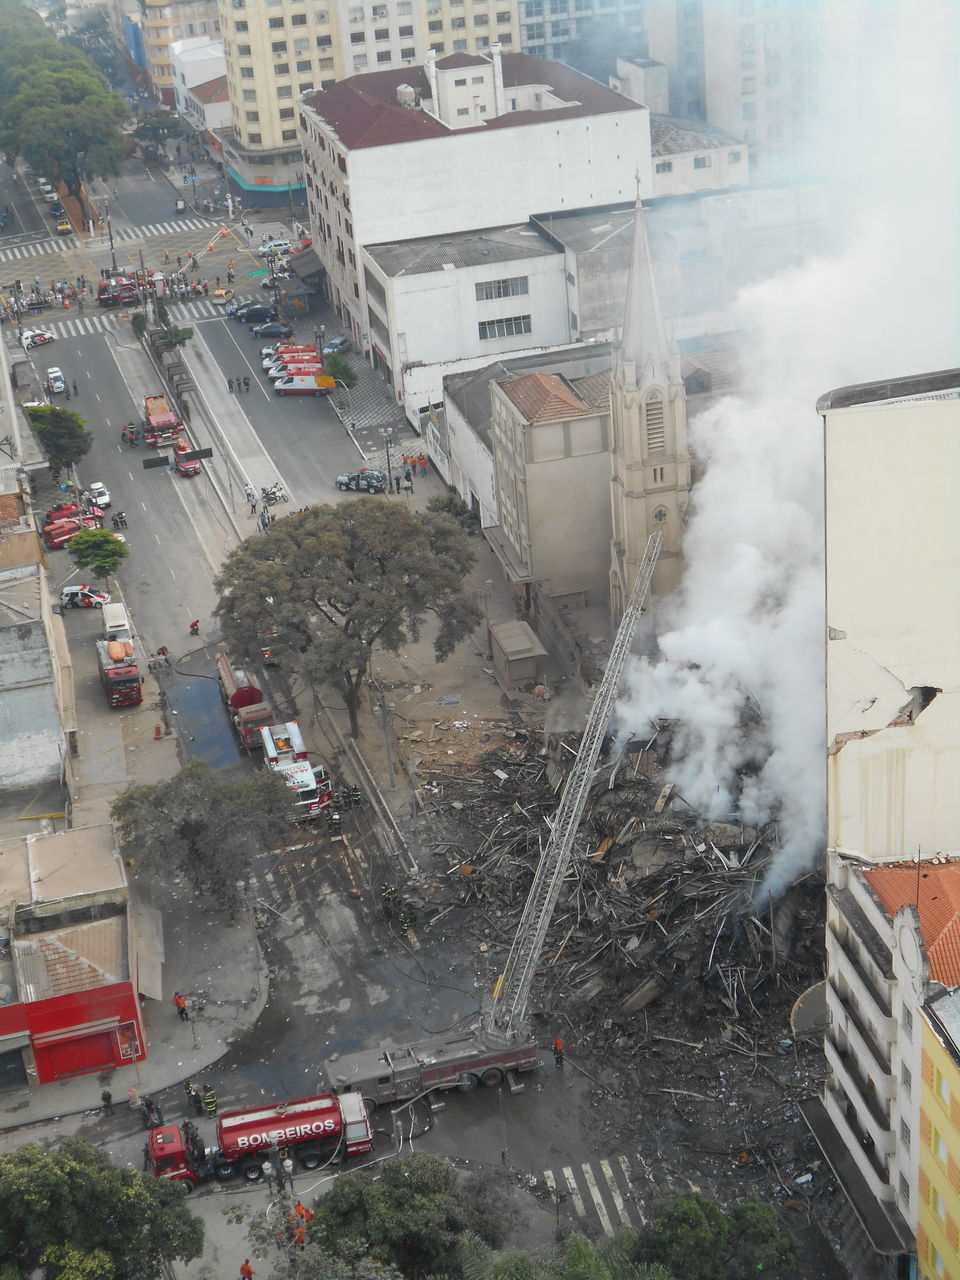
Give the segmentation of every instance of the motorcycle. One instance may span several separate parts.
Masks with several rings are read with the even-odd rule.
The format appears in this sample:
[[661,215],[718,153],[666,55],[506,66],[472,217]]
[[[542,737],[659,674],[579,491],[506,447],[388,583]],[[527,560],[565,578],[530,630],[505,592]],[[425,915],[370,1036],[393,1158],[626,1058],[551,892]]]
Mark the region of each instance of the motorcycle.
[[273,484],[270,489],[265,491],[266,500],[271,504],[279,502],[288,502],[289,498],[283,485],[278,481]]

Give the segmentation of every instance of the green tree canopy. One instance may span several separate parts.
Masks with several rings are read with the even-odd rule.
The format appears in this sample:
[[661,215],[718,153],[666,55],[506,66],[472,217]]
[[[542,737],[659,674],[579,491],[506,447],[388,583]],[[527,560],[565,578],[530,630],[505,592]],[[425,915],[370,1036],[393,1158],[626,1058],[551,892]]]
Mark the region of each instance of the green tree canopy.
[[118,173],[125,151],[125,141],[119,127],[129,116],[124,100],[111,91],[104,75],[84,52],[56,40],[26,7],[13,0],[7,0],[0,13],[0,45],[5,53],[0,71],[0,149],[10,158],[22,155],[35,171],[53,180],[63,180],[71,196],[79,197],[83,180],[93,176],[110,177]]
[[174,112],[161,109],[153,109],[142,112],[134,132],[134,136],[141,141],[158,145],[162,144],[166,139],[180,134],[182,126],[179,116]]
[[50,1152],[30,1143],[0,1158],[0,1273],[28,1280],[37,1270],[50,1280],[75,1276],[84,1280],[156,1280],[166,1274],[165,1265],[177,1259],[185,1262],[201,1255],[204,1225],[188,1211],[182,1190],[169,1182],[147,1177],[135,1169],[114,1167],[107,1156],[82,1139],[70,1138]]
[[46,457],[53,479],[58,480],[63,470],[79,462],[89,451],[93,442],[93,436],[85,430],[85,420],[78,414],[55,405],[28,409],[28,416]]
[[640,1236],[637,1252],[638,1259],[662,1264],[678,1280],[746,1280],[760,1272],[774,1280],[794,1274],[799,1254],[799,1242],[794,1234],[780,1226],[773,1208],[758,1198],[751,1198],[726,1208],[698,1193],[689,1193],[675,1198]]
[[292,796],[281,776],[265,768],[239,781],[222,782],[208,765],[196,760],[173,777],[157,784],[129,786],[110,806],[124,856],[158,876],[182,875],[192,888],[215,899],[225,910],[236,910],[244,901],[242,883],[248,876],[253,858],[263,850],[275,849],[290,833],[292,818]]
[[375,644],[395,654],[409,641],[418,639],[427,614],[438,619],[433,651],[439,663],[480,622],[480,612],[463,590],[464,580],[475,560],[466,537],[447,517],[413,511],[404,503],[364,496],[335,507],[321,506],[274,522],[265,534],[250,538],[228,558],[215,584],[220,599],[217,610],[232,652],[248,660],[256,658],[268,628],[276,628],[276,643],[314,684],[328,683],[338,690],[349,713],[352,735],[357,737],[359,698]]
[[357,382],[357,375],[349,361],[342,355],[338,353],[331,353],[324,358],[325,371],[328,375],[349,389],[354,387]]
[[385,1164],[375,1177],[363,1172],[342,1174],[329,1193],[317,1205],[314,1233],[321,1247],[341,1257],[355,1256],[358,1240],[375,1261],[394,1264],[411,1280],[432,1275],[459,1276],[459,1237],[470,1231],[493,1248],[502,1244],[510,1217],[507,1196],[486,1190],[477,1198],[473,1179],[459,1180],[454,1169],[440,1158],[420,1152]]
[[104,580],[114,573],[119,565],[129,555],[129,549],[112,531],[105,529],[86,529],[76,534],[68,545],[68,552],[80,570],[89,569],[94,578]]

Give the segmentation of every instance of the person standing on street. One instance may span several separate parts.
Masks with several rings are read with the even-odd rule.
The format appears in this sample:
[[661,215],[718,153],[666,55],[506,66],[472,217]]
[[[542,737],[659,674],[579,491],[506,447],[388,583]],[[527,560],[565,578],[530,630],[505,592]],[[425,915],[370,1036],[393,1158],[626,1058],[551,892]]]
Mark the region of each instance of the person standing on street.
[[185,999],[178,990],[173,993],[173,1002],[177,1010],[178,1015],[181,1020],[186,1021],[190,1020]]
[[253,1280],[256,1274],[250,1263],[250,1259],[245,1259],[240,1268],[240,1280]]
[[228,390],[232,395],[234,388],[233,379],[228,377]]
[[204,1114],[203,1100],[199,1091],[192,1081],[188,1080],[184,1085],[185,1092],[188,1105],[192,1106],[196,1115],[201,1116]]
[[248,376],[244,376],[243,381],[244,391],[249,393],[250,388],[250,380]]
[[203,1105],[204,1113],[209,1117],[215,1117],[218,1113],[218,1099],[211,1085],[205,1085],[203,1089]]
[[553,1051],[556,1068],[562,1067],[564,1062],[564,1044],[562,1039],[558,1037],[553,1041]]
[[112,1093],[106,1089],[101,1094],[101,1110],[103,1115],[114,1115],[113,1106]]

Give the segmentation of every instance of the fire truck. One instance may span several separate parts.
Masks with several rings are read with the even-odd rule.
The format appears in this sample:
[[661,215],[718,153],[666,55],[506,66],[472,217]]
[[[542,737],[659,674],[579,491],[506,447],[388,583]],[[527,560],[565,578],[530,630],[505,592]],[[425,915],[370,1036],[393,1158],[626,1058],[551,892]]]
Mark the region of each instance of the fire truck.
[[193,1123],[161,1126],[150,1131],[146,1152],[155,1177],[183,1183],[188,1192],[208,1178],[224,1181],[239,1176],[252,1183],[261,1179],[265,1155],[272,1150],[288,1149],[303,1169],[313,1170],[342,1158],[364,1154],[372,1150],[372,1132],[366,1107],[359,1093],[342,1097],[326,1094],[284,1103],[271,1103],[250,1110],[224,1113],[216,1122],[216,1147],[205,1148]]
[[484,1044],[475,1031],[469,1030],[454,1036],[440,1036],[401,1046],[390,1046],[338,1056],[322,1063],[326,1081],[337,1094],[359,1093],[376,1105],[413,1098],[429,1091],[455,1089],[464,1093],[480,1086],[494,1087],[500,1084],[508,1073],[532,1070],[540,1064],[537,1047],[529,1042],[504,1045]]
[[180,439],[183,429],[182,419],[171,409],[165,396],[161,395],[145,396],[144,405],[144,418],[143,437],[146,444],[155,447],[174,443]]
[[182,436],[174,441],[173,448],[173,459],[176,472],[183,476],[191,477],[200,473],[201,465],[199,459],[188,457],[192,450],[192,445]]
[[139,671],[133,639],[96,640],[100,678],[106,692],[108,704],[113,708],[139,705],[142,701],[142,678]]
[[138,301],[139,295],[136,281],[127,277],[122,276],[111,279],[100,280],[97,290],[97,301],[102,308],[112,308],[118,306],[126,306]]
[[264,753],[265,766],[282,774],[288,786],[296,792],[295,809],[295,821],[301,821],[316,818],[333,803],[331,783],[324,767],[311,765],[298,723],[290,722],[262,727],[260,732]]
[[59,549],[67,545],[76,534],[86,529],[98,529],[103,527],[102,517],[83,515],[52,521],[43,528],[42,535],[45,546],[49,549]]
[[219,687],[224,701],[231,713],[231,720],[243,746],[248,750],[261,748],[263,744],[260,728],[270,725],[273,718],[273,711],[260,689],[254,684],[243,670],[235,666],[228,654],[220,653],[216,660]]

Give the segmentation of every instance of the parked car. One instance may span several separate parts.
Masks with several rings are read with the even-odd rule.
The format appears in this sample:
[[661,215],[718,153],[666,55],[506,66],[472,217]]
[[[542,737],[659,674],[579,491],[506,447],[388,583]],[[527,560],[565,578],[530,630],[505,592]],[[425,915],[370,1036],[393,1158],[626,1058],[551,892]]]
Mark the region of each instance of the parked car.
[[261,308],[268,305],[253,299],[247,299],[236,303],[231,303],[226,310],[226,314],[232,318],[243,319],[247,312],[252,308]]
[[264,278],[261,282],[261,289],[272,290],[276,283],[285,281],[291,279],[291,272],[282,269],[273,272],[271,277]]
[[64,502],[56,505],[47,512],[44,521],[45,525],[82,514],[102,518],[103,513],[100,509],[92,506],[81,506],[75,502]]
[[213,291],[209,294],[209,299],[215,306],[226,306],[236,294],[232,288],[220,288]]
[[93,504],[100,509],[104,509],[111,506],[111,496],[105,485],[101,482],[93,482],[89,486],[87,491]]
[[65,380],[61,370],[57,367],[49,367],[46,372],[46,379],[49,391],[52,394],[64,393],[66,386]]
[[346,335],[333,340],[325,344],[322,349],[323,355],[338,354],[343,354],[352,350],[352,343],[350,337]]
[[48,211],[53,218],[60,218],[66,216],[66,211],[63,205],[57,200],[50,204]]
[[[243,310],[233,314],[233,318],[243,323],[263,323],[277,318],[277,311],[272,305],[252,303],[246,305]],[[231,314],[228,307],[228,315]]]
[[318,368],[309,373],[290,373],[276,379],[273,383],[273,388],[276,394],[283,396],[290,394],[295,394],[321,396],[330,394],[335,389],[335,383],[333,379],[327,376]]
[[381,493],[385,492],[387,480],[383,473],[373,470],[364,469],[357,473],[338,475],[336,482],[338,489],[342,491],[349,491],[375,493]]
[[46,344],[55,341],[55,335],[47,331],[38,329],[32,330],[23,330],[22,339],[22,344],[24,349],[28,350],[38,346]]
[[111,602],[111,594],[94,589],[85,584],[63,588],[61,595],[61,606],[71,608],[102,608]]
[[272,320],[265,323],[250,326],[250,331],[254,338],[275,337],[285,338],[291,336],[293,332],[292,327],[278,320]]
[[292,249],[290,242],[286,240],[277,239],[264,242],[258,247],[257,252],[258,256],[267,257],[276,254],[289,254]]
[[56,233],[59,235],[67,235],[73,233],[73,227],[69,220],[64,216],[57,219],[55,226]]

